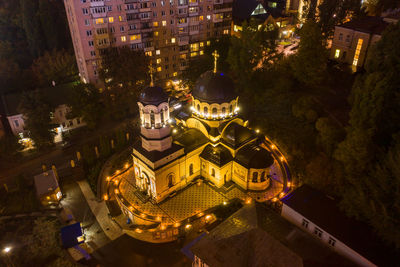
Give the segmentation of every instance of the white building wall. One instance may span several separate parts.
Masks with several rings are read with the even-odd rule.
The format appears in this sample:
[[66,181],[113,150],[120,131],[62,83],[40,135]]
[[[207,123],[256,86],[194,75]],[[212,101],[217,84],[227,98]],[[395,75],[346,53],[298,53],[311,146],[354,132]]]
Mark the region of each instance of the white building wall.
[[[343,243],[335,237],[331,235],[322,228],[288,206],[283,203],[281,214],[281,216],[305,231],[308,232],[314,236],[319,239],[328,246],[330,247],[338,253],[361,266],[370,267],[378,266],[371,262]],[[314,234],[314,231],[316,227],[322,231],[321,238]],[[328,241],[330,237],[336,241],[334,246],[329,245]],[[303,219],[308,220],[308,226],[306,227],[303,226]]]

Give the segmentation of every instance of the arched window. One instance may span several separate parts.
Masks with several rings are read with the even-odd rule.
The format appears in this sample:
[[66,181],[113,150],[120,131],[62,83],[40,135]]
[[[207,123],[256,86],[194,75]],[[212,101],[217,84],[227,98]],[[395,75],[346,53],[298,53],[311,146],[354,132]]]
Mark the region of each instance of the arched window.
[[150,118],[151,126],[154,126],[155,122],[155,117],[154,112],[152,109],[150,112]]
[[167,176],[168,187],[172,187],[174,184],[174,176],[172,173]]
[[189,169],[189,174],[190,176],[193,175],[193,164],[190,164]]
[[234,106],[230,105],[229,110],[230,113],[232,113],[233,109],[233,107]]
[[226,108],[224,106],[222,109],[222,114],[225,115],[226,113]]
[[204,107],[204,115],[207,116],[208,114],[208,107]]
[[212,111],[212,115],[217,115],[217,108],[213,108]]
[[215,177],[215,170],[216,169],[212,168],[211,175],[213,177]]
[[160,112],[161,125],[162,124],[164,123],[164,111],[163,108]]
[[260,182],[264,182],[266,180],[265,177],[265,171],[263,171],[261,175]]
[[255,183],[259,182],[258,181],[258,172],[253,172],[252,182]]
[[200,112],[200,105],[198,103],[197,107],[197,111]]

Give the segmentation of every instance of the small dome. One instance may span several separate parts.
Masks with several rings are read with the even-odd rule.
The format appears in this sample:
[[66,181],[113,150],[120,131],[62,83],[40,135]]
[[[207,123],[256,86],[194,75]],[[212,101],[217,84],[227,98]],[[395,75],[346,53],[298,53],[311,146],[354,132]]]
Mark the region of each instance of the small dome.
[[139,102],[140,102],[145,105],[153,105],[157,106],[161,103],[166,102],[168,102],[168,96],[161,87],[154,86],[152,87],[148,87],[141,92],[139,96]]
[[274,160],[270,152],[254,143],[250,143],[241,148],[237,153],[235,159],[237,162],[247,168],[261,169],[265,169],[271,166],[274,162]]
[[192,92],[193,97],[198,100],[202,102],[206,102],[210,104],[215,103],[221,104],[222,103],[228,103],[236,98],[234,87],[234,83],[228,76],[221,72],[214,73],[213,71],[207,71],[200,76],[196,82],[195,86]]

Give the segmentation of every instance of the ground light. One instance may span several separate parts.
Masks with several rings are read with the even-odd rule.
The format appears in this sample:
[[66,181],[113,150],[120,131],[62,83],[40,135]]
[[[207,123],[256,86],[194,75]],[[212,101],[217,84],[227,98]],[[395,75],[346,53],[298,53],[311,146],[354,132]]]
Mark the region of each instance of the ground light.
[[12,248],[8,246],[4,248],[3,251],[5,253],[9,253],[10,252]]

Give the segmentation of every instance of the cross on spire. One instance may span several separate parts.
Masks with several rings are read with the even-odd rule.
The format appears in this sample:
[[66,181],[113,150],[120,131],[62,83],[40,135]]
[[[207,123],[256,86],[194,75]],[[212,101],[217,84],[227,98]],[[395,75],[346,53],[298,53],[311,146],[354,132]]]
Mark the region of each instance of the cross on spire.
[[153,67],[151,62],[150,61],[149,72],[151,80],[150,83],[150,87],[154,87],[154,76],[153,78],[154,71],[154,67]]
[[217,73],[217,61],[220,55],[218,53],[216,49],[212,54],[214,58],[214,73]]

